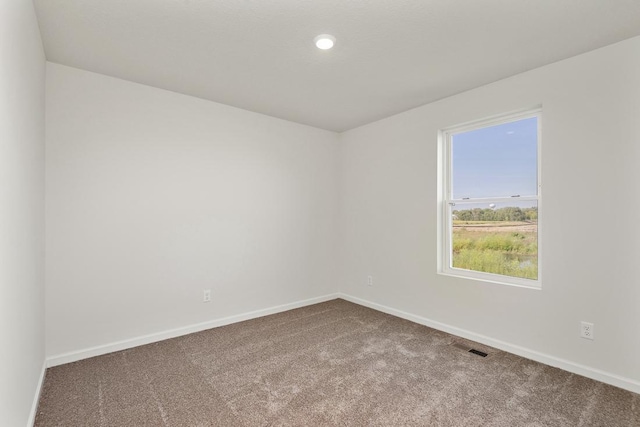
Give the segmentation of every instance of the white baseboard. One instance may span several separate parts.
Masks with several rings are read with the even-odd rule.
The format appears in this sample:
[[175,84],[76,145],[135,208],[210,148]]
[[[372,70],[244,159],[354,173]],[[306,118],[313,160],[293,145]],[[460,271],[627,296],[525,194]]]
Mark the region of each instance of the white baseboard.
[[[188,334],[298,308],[339,298],[445,332],[499,349],[551,366],[555,367],[640,394],[640,382],[600,370],[502,341],[416,315],[342,293],[337,293],[254,311],[196,324],[98,346],[72,352],[51,356],[46,359],[46,367],[51,367],[113,352],[123,350]],[[37,405],[45,371],[44,366],[38,388],[38,394],[34,402],[29,425],[32,425],[37,409]]]
[[339,298],[339,294],[335,293],[318,297],[272,307],[213,320],[137,337],[111,343],[62,354],[51,356],[46,359],[46,366],[51,367],[80,360],[113,352],[127,349],[205,330],[226,325],[282,312]]
[[38,404],[40,399],[41,394],[47,367],[46,362],[44,360],[42,367],[37,385],[36,391],[34,397],[27,424],[28,427],[30,427],[34,425],[37,413],[38,408]]
[[345,300],[389,314],[448,333],[502,350],[532,360],[551,366],[621,388],[636,393],[640,394],[640,382],[634,380],[576,363],[560,358],[515,345],[462,329],[386,306],[341,293],[339,297]]

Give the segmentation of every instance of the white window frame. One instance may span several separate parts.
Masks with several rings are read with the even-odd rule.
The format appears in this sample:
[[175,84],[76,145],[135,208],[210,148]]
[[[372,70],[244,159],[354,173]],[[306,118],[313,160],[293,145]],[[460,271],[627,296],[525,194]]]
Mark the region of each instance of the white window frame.
[[[541,289],[541,279],[542,275],[541,256],[542,251],[541,232],[542,215],[541,202],[541,137],[542,107],[534,108],[475,121],[442,129],[438,134],[439,164],[439,205],[438,273],[445,275],[502,284],[537,289]],[[452,137],[457,134],[479,129],[503,124],[533,117],[537,117],[537,195],[517,195],[518,201],[536,201],[538,209],[538,222],[537,226],[538,242],[538,276],[536,280],[456,268],[452,267],[452,252],[451,248],[453,225],[451,212],[453,206],[463,209],[464,205],[473,205],[479,203],[507,203],[513,201],[513,197],[498,197],[467,199],[452,199]]]

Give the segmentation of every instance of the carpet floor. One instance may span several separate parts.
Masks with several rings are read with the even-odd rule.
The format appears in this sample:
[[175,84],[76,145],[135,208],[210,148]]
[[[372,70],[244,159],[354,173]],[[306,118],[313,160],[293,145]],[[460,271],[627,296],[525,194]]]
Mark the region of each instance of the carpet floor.
[[[47,370],[35,425],[40,426],[332,426],[629,426],[640,427],[640,395],[595,381],[338,299],[332,301],[51,368]],[[467,351],[470,347],[488,354],[485,358]]]

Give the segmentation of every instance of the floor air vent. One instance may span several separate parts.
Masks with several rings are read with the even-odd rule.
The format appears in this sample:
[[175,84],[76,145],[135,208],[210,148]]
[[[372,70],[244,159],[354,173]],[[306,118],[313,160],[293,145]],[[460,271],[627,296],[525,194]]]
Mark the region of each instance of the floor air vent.
[[488,353],[475,349],[463,343],[457,342],[452,344],[453,347],[457,348],[466,352],[469,352],[482,357],[487,357]]
[[475,354],[482,357],[486,357],[488,354],[484,352],[474,349],[470,349],[468,352]]

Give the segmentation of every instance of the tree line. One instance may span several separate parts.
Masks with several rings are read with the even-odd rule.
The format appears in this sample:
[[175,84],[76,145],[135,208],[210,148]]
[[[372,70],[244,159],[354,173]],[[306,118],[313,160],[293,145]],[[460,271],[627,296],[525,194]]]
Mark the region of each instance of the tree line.
[[453,210],[453,219],[464,221],[537,221],[538,217],[538,208],[536,207],[525,208],[515,207],[506,207],[502,208],[496,209],[485,208],[487,209],[477,208],[466,210]]

